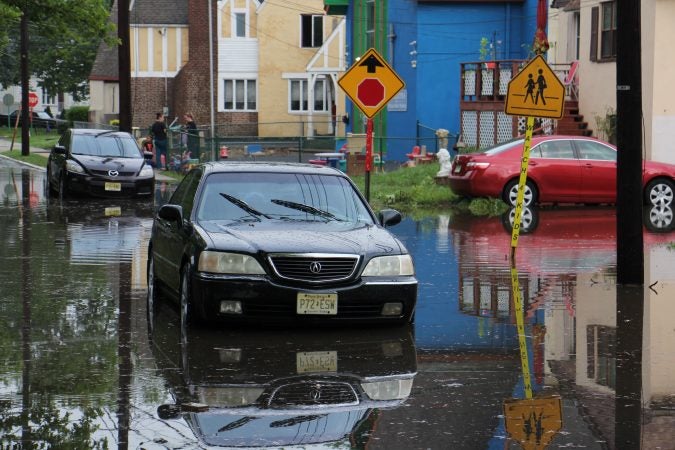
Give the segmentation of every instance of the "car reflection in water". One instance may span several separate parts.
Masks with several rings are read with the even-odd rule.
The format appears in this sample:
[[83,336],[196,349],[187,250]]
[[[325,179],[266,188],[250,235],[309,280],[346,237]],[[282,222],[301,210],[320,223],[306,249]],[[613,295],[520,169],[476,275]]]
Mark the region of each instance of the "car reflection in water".
[[364,447],[383,408],[396,408],[409,397],[416,372],[416,354],[411,326],[373,328],[366,331],[354,329],[335,329],[306,331],[272,330],[256,332],[251,331],[183,328],[181,333],[179,313],[166,302],[158,302],[149,317],[155,319],[150,322],[152,348],[160,373],[164,378],[176,403],[159,405],[157,412],[162,420],[184,420],[204,445],[260,447],[324,443],[343,444]]
[[[585,207],[536,208],[524,207],[521,219],[521,230],[516,254],[517,266],[526,295],[525,299],[528,316],[533,315],[537,305],[545,300],[549,307],[557,303],[572,312],[574,307],[573,294],[577,274],[604,270],[614,272],[616,264],[616,210],[612,207],[589,208]],[[453,236],[455,252],[462,255],[459,259],[459,301],[463,312],[472,315],[490,316],[511,321],[513,303],[511,293],[509,253],[511,249],[511,233],[514,216],[514,208],[499,217],[484,218],[467,215],[455,216],[450,232]],[[675,241],[675,224],[671,207],[658,205],[643,207],[643,236],[645,251]]]

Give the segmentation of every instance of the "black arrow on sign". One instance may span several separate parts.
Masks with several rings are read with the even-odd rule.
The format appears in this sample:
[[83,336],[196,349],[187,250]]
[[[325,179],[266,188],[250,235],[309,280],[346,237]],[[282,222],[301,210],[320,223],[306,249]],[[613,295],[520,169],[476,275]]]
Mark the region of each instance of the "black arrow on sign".
[[375,73],[376,71],[376,67],[384,67],[383,65],[376,56],[371,54],[372,55],[369,55],[367,59],[360,63],[359,66],[366,66],[367,68],[367,73]]

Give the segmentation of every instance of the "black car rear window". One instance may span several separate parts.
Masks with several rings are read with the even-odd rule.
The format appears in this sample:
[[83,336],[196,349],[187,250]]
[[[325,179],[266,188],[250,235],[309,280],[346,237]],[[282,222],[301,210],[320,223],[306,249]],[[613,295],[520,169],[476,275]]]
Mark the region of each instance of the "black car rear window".
[[71,154],[111,157],[136,158],[143,158],[137,143],[132,137],[124,137],[117,135],[88,135],[74,134],[71,149]]
[[[322,221],[333,218],[339,221],[373,223],[373,218],[353,187],[345,178],[331,175],[318,175],[287,173],[219,173],[210,175],[205,182],[197,211],[197,220],[239,220],[251,216],[251,208],[254,215],[276,219]],[[311,208],[330,214],[311,213]],[[237,206],[237,199],[245,203],[244,208]]]

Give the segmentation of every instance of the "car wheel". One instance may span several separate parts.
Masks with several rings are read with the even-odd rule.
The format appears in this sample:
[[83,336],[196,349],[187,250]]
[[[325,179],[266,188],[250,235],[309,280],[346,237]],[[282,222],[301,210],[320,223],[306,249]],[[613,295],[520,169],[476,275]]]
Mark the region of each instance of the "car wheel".
[[59,177],[58,190],[58,198],[62,200],[66,198],[67,196],[67,188],[66,181],[64,176]]
[[[524,207],[521,212],[521,220],[519,234],[527,234],[532,232],[538,227],[538,211],[536,208]],[[513,231],[513,225],[515,218],[515,207],[513,207],[502,215],[502,222],[506,231],[510,233]]]
[[[503,193],[503,199],[509,206],[516,206],[518,191],[518,179],[514,179],[507,183]],[[537,203],[538,199],[538,192],[534,184],[528,180],[525,185],[523,206],[531,206]]]
[[181,331],[185,330],[193,323],[192,316],[193,316],[191,296],[190,267],[190,263],[184,265],[181,271],[180,294],[180,317]]
[[147,302],[146,306],[147,312],[147,321],[148,331],[151,335],[154,331],[154,323],[157,312],[157,304],[159,297],[157,287],[157,282],[155,278],[154,259],[151,253],[148,258],[147,271]]
[[675,225],[672,208],[668,206],[653,205],[644,211],[645,219],[645,225],[648,230],[652,232],[670,232],[675,229]]
[[645,193],[647,204],[661,206],[672,206],[675,189],[675,185],[672,180],[661,178],[650,181],[646,188]]

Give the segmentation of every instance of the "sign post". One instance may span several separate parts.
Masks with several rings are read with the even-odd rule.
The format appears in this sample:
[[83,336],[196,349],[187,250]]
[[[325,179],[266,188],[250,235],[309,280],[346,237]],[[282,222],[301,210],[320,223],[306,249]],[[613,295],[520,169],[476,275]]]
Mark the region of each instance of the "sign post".
[[338,80],[338,84],[352,101],[363,113],[367,117],[366,132],[365,197],[369,201],[370,194],[370,175],[372,168],[372,141],[373,127],[372,118],[406,85],[403,81],[379,54],[375,49],[371,48],[349,68],[342,77]]

